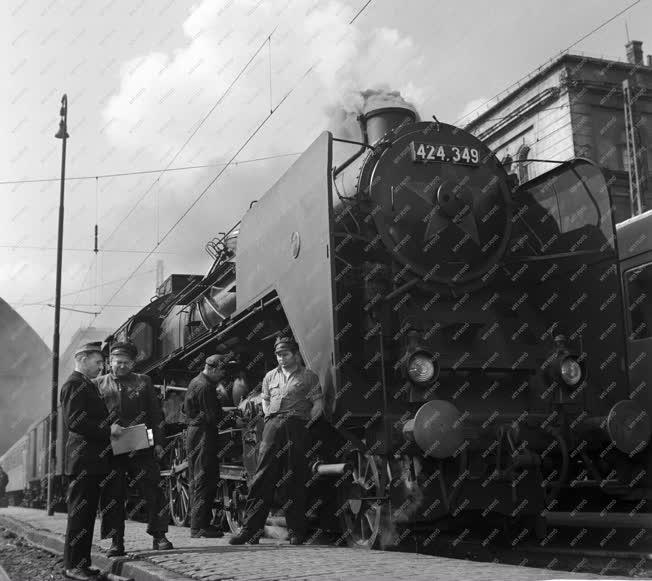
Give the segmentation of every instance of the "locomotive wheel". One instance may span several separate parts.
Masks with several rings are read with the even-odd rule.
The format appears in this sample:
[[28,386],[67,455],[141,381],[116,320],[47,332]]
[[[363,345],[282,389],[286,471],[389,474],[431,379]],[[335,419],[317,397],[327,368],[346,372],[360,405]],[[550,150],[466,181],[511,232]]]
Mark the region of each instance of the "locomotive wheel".
[[223,508],[230,531],[234,534],[239,534],[244,524],[245,515],[246,489],[243,482],[225,479],[220,481],[221,492]]
[[177,526],[188,526],[189,522],[189,515],[190,495],[188,479],[188,469],[170,475],[168,481],[169,503],[170,512],[173,522]]
[[340,511],[340,522],[344,538],[350,547],[362,549],[371,549],[380,545],[380,534],[383,521],[384,509],[385,484],[386,479],[379,468],[380,462],[377,457],[361,451],[355,451],[349,460],[352,467],[351,472],[351,478],[344,483],[343,500]]

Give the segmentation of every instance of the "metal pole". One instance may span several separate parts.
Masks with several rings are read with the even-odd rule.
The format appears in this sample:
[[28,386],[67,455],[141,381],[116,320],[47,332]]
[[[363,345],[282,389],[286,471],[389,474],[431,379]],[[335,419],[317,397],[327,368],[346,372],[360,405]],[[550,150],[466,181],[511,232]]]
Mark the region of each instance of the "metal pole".
[[50,418],[50,447],[48,477],[47,504],[47,511],[49,516],[54,515],[53,490],[56,467],[56,454],[58,415],[58,387],[61,296],[62,252],[63,240],[65,171],[67,134],[67,94],[62,96],[60,113],[61,117],[58,133],[54,136],[62,140],[62,151],[58,234],[57,249],[55,314],[52,352],[53,356],[52,363],[51,411]]

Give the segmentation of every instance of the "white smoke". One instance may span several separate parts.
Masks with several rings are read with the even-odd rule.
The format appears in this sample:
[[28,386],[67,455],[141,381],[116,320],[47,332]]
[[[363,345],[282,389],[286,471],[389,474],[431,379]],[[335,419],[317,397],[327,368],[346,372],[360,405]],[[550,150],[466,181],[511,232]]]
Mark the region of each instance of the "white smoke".
[[346,95],[342,102],[327,108],[329,119],[329,129],[337,136],[352,139],[361,139],[361,133],[358,116],[378,108],[391,107],[402,107],[417,112],[416,106],[403,98],[399,91],[391,90],[387,85],[371,89],[354,91]]

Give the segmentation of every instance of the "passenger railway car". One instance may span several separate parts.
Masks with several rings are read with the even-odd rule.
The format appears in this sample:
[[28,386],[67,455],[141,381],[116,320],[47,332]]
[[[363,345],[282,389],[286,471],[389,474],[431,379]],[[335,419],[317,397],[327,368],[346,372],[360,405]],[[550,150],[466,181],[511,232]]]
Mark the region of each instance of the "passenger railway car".
[[27,447],[28,438],[24,435],[11,446],[0,458],[0,464],[7,474],[9,478],[6,489],[6,496],[10,505],[17,505],[21,504],[26,487]]

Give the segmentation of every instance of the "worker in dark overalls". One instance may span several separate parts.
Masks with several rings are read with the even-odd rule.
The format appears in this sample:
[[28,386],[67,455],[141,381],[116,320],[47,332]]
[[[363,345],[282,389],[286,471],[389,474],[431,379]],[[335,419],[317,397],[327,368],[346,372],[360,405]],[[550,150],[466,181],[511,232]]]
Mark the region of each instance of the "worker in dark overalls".
[[228,359],[227,355],[212,355],[206,359],[204,369],[189,383],[184,400],[184,413],[187,419],[186,446],[189,473],[191,538],[216,538],[224,536],[220,529],[211,526],[213,505],[218,488],[219,476],[218,441],[219,423],[224,415],[217,394],[217,387],[224,374],[224,366]]
[[260,446],[256,472],[251,482],[246,504],[245,524],[241,532],[229,540],[230,544],[237,545],[255,541],[261,534],[274,498],[274,491],[282,475],[283,456],[287,455],[288,475],[287,487],[290,497],[285,514],[291,544],[299,545],[304,542],[307,529],[305,512],[308,465],[307,452],[311,446],[307,423],[316,420],[323,410],[322,390],[317,375],[302,365],[297,342],[290,336],[278,336],[275,342],[275,355],[279,366],[265,374],[262,385],[262,403],[265,420]]

